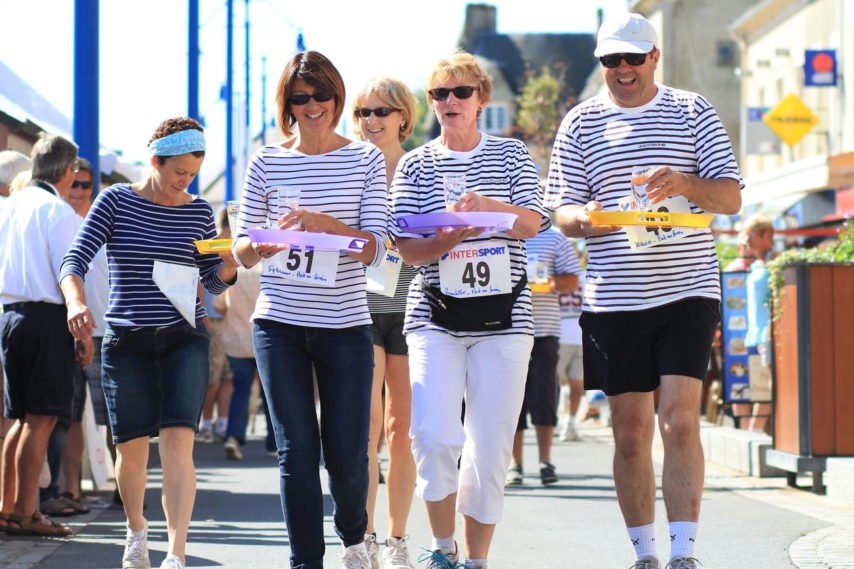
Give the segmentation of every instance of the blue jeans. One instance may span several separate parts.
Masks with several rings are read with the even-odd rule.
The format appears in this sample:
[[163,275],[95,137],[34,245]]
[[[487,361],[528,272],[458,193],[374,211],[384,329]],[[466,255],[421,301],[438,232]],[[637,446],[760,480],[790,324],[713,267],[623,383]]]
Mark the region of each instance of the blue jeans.
[[254,358],[238,358],[228,357],[229,365],[231,369],[233,378],[233,392],[230,401],[226,437],[235,437],[241,445],[245,443],[248,418],[248,407],[251,389],[256,369],[256,363]]
[[[334,507],[333,518],[336,533],[346,546],[362,543],[367,525],[366,503],[368,484],[368,462],[367,453],[373,361],[373,349],[370,329],[368,325],[339,329],[296,326],[259,319],[253,325],[254,342],[259,372],[270,410],[279,458],[281,500],[291,548],[291,568],[296,569],[322,569],[325,546],[323,527],[324,506],[319,470],[321,445]],[[313,368],[316,374],[321,416],[318,422],[315,406]]]

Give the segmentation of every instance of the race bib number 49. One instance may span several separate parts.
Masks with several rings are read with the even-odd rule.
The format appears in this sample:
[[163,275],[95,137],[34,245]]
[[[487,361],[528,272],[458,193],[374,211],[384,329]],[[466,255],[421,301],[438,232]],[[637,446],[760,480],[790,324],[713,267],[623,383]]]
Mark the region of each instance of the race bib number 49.
[[440,285],[443,293],[455,297],[470,297],[509,293],[512,289],[509,251],[506,242],[495,240],[491,241],[462,244],[445,254],[439,261]]

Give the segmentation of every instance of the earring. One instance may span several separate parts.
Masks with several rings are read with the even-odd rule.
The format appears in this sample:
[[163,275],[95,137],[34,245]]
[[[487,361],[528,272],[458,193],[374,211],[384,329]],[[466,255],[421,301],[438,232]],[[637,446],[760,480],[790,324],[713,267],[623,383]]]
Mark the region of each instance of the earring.
[[406,126],[406,122],[402,122],[399,128],[401,129],[399,130],[404,130],[404,129]]

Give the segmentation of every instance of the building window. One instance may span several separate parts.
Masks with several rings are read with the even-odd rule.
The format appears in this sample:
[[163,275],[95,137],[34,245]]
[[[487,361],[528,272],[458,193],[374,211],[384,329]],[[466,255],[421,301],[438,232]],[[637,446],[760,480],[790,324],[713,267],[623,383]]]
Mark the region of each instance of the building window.
[[505,104],[490,104],[484,108],[481,114],[479,122],[479,128],[486,133],[495,134],[504,134],[508,128],[508,110]]

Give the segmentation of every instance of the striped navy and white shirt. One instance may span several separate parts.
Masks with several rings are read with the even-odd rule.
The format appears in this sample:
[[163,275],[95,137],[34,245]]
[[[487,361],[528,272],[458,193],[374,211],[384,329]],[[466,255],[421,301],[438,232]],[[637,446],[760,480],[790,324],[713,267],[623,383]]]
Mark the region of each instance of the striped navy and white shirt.
[[[545,267],[545,276],[580,274],[581,269],[575,249],[571,241],[558,230],[553,227],[526,241],[528,261]],[[535,337],[555,336],[560,338],[561,332],[561,318],[558,292],[541,294],[537,293],[532,294]],[[538,269],[529,266],[529,275]]]
[[401,262],[401,266],[399,278],[396,285],[394,296],[390,297],[369,291],[367,295],[369,310],[372,314],[397,314],[405,312],[408,292],[410,285],[412,281],[418,273],[417,267]]
[[[399,163],[389,193],[390,232],[396,237],[423,238],[423,235],[403,232],[397,225],[396,218],[406,215],[446,211],[442,175],[449,173],[465,173],[467,190],[507,203],[533,210],[542,216],[541,230],[547,229],[551,223],[542,206],[535,167],[526,147],[521,141],[496,137],[482,133],[478,146],[467,152],[458,152],[450,150],[434,140],[406,154]],[[414,279],[408,293],[404,334],[421,329],[445,330],[430,320],[430,308],[421,285],[422,278],[430,285],[439,287],[439,260],[419,268],[421,276]],[[512,327],[508,330],[492,332],[447,332],[457,336],[475,336],[517,333],[534,334],[530,290],[526,287],[519,296],[512,310]],[[525,243],[504,233],[469,239],[466,243],[485,242],[493,239],[506,244],[510,257],[511,281],[514,286],[526,272],[527,260]]]
[[[218,277],[218,270],[223,261],[217,254],[199,254],[193,241],[213,238],[216,233],[212,208],[207,201],[197,198],[184,205],[174,207],[159,205],[142,198],[127,184],[116,184],[100,192],[63,260],[59,280],[71,274],[84,278],[91,261],[102,246],[106,245],[110,287],[108,307],[104,319],[107,323],[118,326],[141,327],[167,327],[187,322],[154,282],[152,275],[155,260],[168,263],[199,268],[200,279],[205,288],[214,293],[223,292],[229,286]],[[197,297],[195,313],[197,324],[205,317],[204,308]]]
[[[373,234],[377,243],[377,253],[371,265],[378,265],[384,257],[387,220],[386,204],[387,182],[384,158],[380,150],[370,143],[354,141],[326,154],[309,155],[276,144],[263,146],[254,154],[248,166],[240,201],[237,237],[248,235],[248,229],[265,225],[269,215],[275,218],[278,213],[272,190],[277,186],[292,186],[300,188],[299,208],[329,214],[350,227]],[[344,252],[338,258],[337,274],[334,286],[328,287],[288,279],[265,270],[261,277],[261,291],[252,319],[260,318],[293,325],[327,328],[341,328],[371,324],[366,298],[365,266]]]
[[[657,95],[648,104],[634,108],[617,107],[606,95],[589,99],[570,110],[559,128],[552,153],[545,202],[550,209],[569,204],[583,206],[594,200],[602,202],[604,210],[618,210],[618,199],[629,196],[632,165],[663,166],[709,179],[730,178],[744,186],[728,137],[712,105],[703,96],[658,84]],[[681,239],[632,250],[624,231],[586,238],[589,255],[583,310],[598,312],[643,310],[691,297],[720,298],[718,263],[711,230],[694,231]],[[704,213],[696,204],[690,203],[691,213]]]

